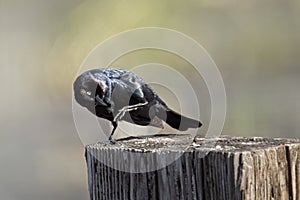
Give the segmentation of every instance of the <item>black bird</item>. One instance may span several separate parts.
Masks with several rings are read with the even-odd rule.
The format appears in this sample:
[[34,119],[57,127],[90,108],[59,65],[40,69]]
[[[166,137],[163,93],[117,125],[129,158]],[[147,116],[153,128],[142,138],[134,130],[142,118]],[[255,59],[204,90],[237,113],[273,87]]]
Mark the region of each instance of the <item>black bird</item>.
[[182,131],[184,131],[190,128],[197,128],[202,126],[201,122],[181,115],[170,109],[166,104],[143,79],[139,77],[134,73],[127,70],[111,68],[103,68],[101,69],[93,69],[85,72],[77,77],[73,85],[75,100],[81,105],[97,116],[111,121],[113,128],[109,138],[112,143],[112,137],[118,125],[118,121],[123,120],[137,125],[146,126],[148,125],[163,128],[162,120],[175,129]]

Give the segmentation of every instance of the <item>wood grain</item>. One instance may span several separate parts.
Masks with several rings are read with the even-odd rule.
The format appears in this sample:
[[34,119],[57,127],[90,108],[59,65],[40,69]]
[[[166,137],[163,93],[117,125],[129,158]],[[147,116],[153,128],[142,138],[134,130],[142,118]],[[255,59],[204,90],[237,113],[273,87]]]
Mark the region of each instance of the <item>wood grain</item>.
[[190,136],[185,135],[150,137],[120,141],[113,145],[102,143],[93,144],[86,146],[86,158],[88,170],[88,181],[91,200],[114,199],[127,200],[142,199],[181,200],[194,199],[204,200],[257,199],[279,199],[286,200],[291,199],[300,200],[300,140],[296,139],[246,138],[224,136],[220,138],[212,138],[208,139],[197,137],[194,142]]

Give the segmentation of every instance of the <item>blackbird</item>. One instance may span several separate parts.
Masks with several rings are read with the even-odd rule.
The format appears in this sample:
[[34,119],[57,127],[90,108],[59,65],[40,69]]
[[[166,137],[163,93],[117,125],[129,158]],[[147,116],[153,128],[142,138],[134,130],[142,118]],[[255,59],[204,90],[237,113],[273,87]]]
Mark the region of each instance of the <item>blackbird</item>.
[[134,73],[124,69],[108,68],[100,68],[86,71],[77,77],[73,84],[75,100],[82,106],[86,108],[98,117],[109,120],[112,124],[113,128],[108,141],[114,142],[113,141],[112,137],[118,125],[118,122],[122,120],[135,124],[143,126],[151,126],[163,128],[162,120],[164,121],[173,128],[183,132],[189,128],[197,128],[202,126],[201,122],[181,115],[170,109],[166,104],[145,81]]

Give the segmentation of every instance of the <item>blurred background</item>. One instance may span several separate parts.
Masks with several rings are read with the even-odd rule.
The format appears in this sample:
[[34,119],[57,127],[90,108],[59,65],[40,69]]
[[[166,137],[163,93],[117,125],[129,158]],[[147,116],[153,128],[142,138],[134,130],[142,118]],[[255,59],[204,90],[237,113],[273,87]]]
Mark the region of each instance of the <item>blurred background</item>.
[[[228,111],[223,134],[241,136],[294,137],[299,137],[300,121],[300,58],[299,54],[300,44],[300,0],[254,0],[250,1],[224,0],[215,1],[207,0],[189,0],[185,1],[173,0],[99,0],[95,1],[69,0],[26,0],[0,0],[0,86],[1,90],[0,119],[0,198],[7,200],[48,200],[59,199],[63,200],[88,199],[86,169],[84,157],[84,147],[76,131],[72,116],[71,98],[72,94],[72,82],[81,64],[91,50],[98,44],[110,36],[129,29],[147,26],[158,26],[177,30],[192,37],[205,47],[216,63],[223,77],[227,93]],[[111,66],[125,66],[129,69],[137,65],[152,62],[163,63],[182,71],[191,82],[196,81],[189,63],[174,55],[153,50],[143,50],[124,55]],[[209,120],[209,109],[205,110],[201,117],[206,124]],[[203,100],[201,107],[209,107],[209,101]],[[207,92],[203,92],[203,99],[207,98]]]

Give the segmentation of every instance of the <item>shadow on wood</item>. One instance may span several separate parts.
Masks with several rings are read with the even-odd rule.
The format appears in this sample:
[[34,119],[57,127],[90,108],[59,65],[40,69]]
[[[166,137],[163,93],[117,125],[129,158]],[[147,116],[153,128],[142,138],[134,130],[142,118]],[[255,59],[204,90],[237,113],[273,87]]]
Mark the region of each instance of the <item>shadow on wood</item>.
[[90,200],[111,199],[129,200],[140,199],[160,199],[164,200],[183,199],[203,199],[207,200],[220,199],[224,200],[237,199],[295,199],[300,200],[300,140],[292,139],[251,138],[231,137],[225,137],[208,139],[197,137],[194,142],[190,136],[184,135],[151,137],[119,141],[114,145],[98,143],[86,146],[86,157],[88,169]]

